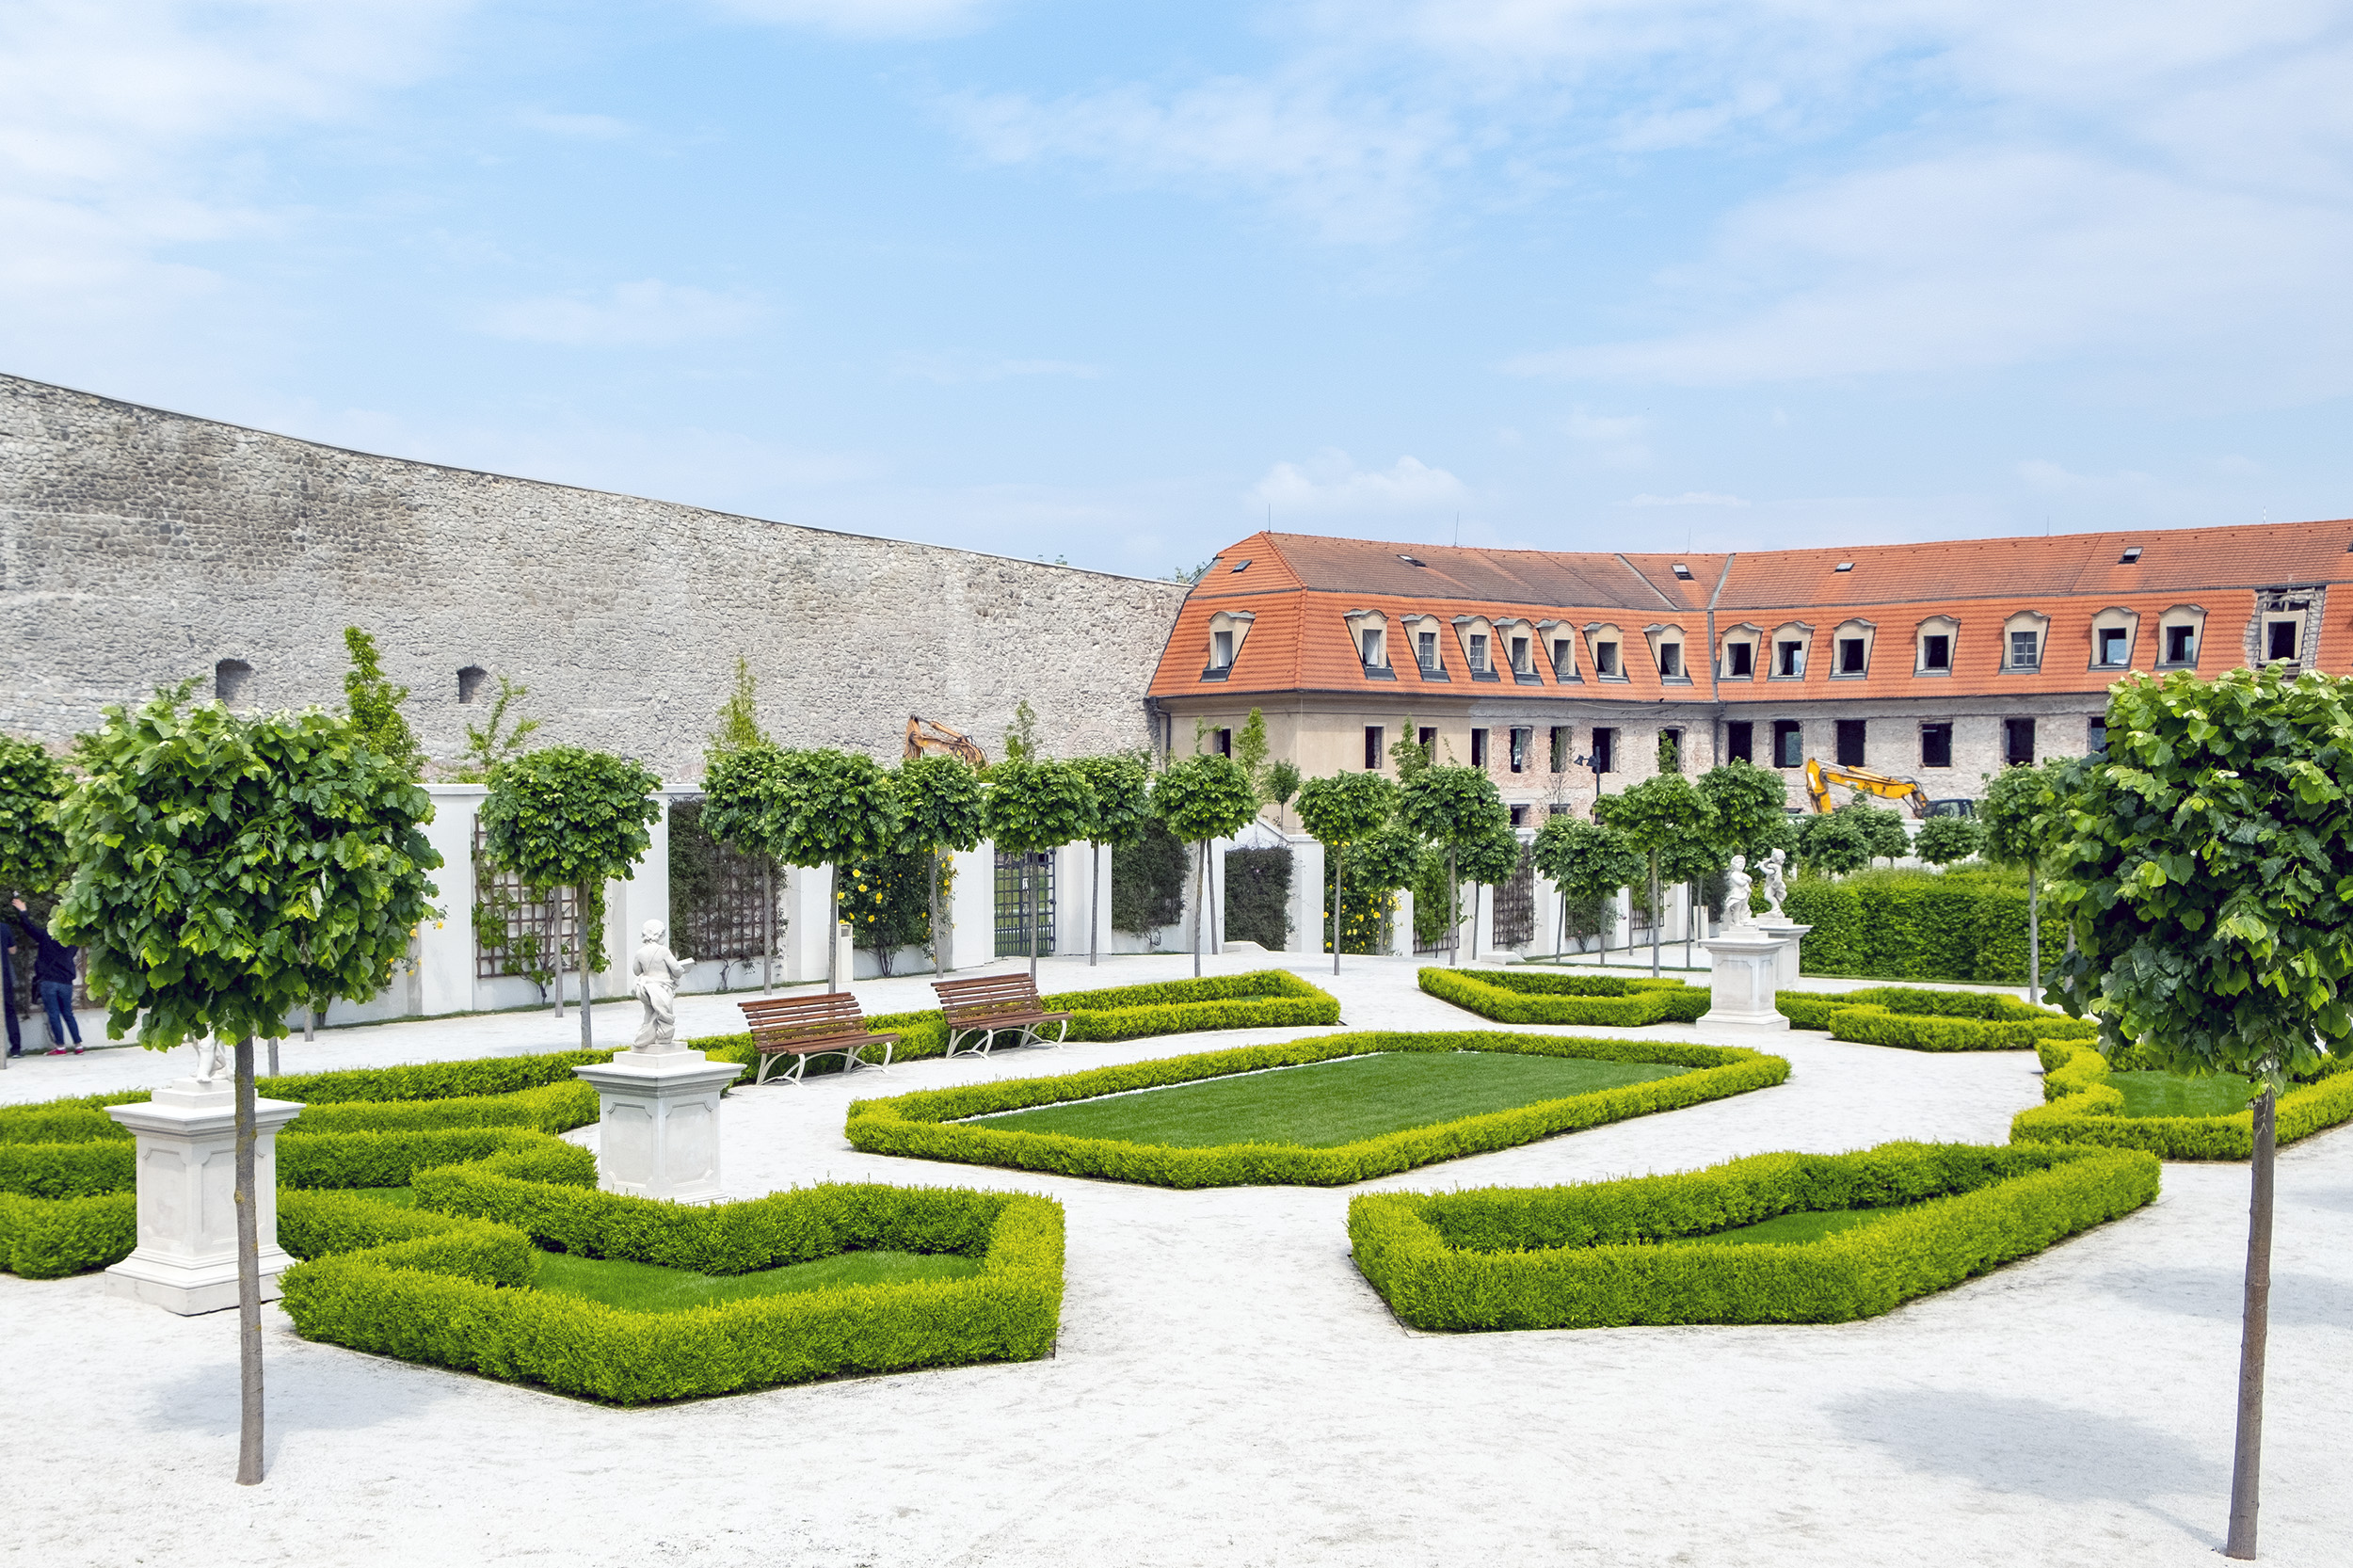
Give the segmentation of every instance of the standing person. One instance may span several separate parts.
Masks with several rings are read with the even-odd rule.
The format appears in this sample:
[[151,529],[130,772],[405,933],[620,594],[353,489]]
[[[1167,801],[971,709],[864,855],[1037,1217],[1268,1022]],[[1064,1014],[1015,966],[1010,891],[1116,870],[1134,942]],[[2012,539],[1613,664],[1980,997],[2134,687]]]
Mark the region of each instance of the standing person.
[[[18,922],[32,936],[39,950],[34,971],[44,1008],[52,1055],[67,1054],[67,1035],[71,1035],[72,1053],[81,1054],[85,1050],[73,1008],[73,993],[77,973],[77,949],[58,942],[42,925],[24,919]],[[22,898],[13,901],[14,909],[22,915],[27,907]]]
[[11,1057],[22,1056],[21,1029],[17,1008],[16,981],[13,970],[13,951],[17,945],[15,929],[11,921],[0,920],[0,1005],[5,1005],[8,1054]]

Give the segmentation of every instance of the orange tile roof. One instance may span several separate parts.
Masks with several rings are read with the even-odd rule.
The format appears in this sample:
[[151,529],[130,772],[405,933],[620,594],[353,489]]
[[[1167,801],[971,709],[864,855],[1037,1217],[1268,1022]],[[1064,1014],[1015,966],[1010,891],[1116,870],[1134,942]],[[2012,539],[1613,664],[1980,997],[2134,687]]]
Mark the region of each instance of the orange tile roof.
[[[2353,519],[2248,526],[1716,554],[1555,552],[1411,545],[1260,532],[1224,551],[1185,600],[1150,690],[1154,697],[1312,691],[1426,692],[1468,697],[1543,693],[1607,700],[1770,700],[2096,692],[2115,677],[2089,667],[2091,617],[2113,605],[2142,616],[2135,664],[2150,667],[2160,613],[2180,603],[2199,603],[2222,642],[2200,664],[2208,674],[2241,662],[2236,631],[2253,615],[2255,588],[2353,580]],[[1625,636],[1625,681],[1594,679],[1588,638],[1579,637],[1577,681],[1558,682],[1542,657],[1537,684],[1471,681],[1456,638],[1439,639],[1449,680],[1424,682],[1411,661],[1399,620],[1412,615],[1558,620],[1577,628],[1613,622]],[[1802,680],[1726,680],[1712,690],[1706,616],[1712,603],[1717,639],[1733,626],[1811,622],[1817,642]],[[2044,662],[2034,675],[1998,667],[2002,621],[2022,609],[2050,616]],[[1943,613],[1961,623],[1951,677],[1913,675],[1911,634],[1922,619]],[[1395,681],[1367,676],[1344,616],[1358,609],[1388,616]],[[1849,617],[1877,624],[1871,673],[1834,678],[1828,639]],[[1223,609],[1255,616],[1225,680],[1206,680],[1209,616]],[[1642,638],[1644,627],[1680,625],[1691,683],[1662,682]],[[2353,663],[2353,624],[2323,626],[2312,662],[2332,669]]]

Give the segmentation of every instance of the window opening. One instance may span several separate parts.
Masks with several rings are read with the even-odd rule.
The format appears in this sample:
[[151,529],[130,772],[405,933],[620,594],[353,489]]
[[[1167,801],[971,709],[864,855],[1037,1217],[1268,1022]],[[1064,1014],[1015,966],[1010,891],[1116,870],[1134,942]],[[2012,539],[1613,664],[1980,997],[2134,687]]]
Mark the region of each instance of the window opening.
[[2093,716],[2088,722],[2088,750],[2089,755],[2096,756],[2105,755],[2107,748],[2106,726],[2104,716]]
[[2034,669],[2039,662],[2039,631],[2012,631],[2009,635],[2010,664],[2013,669]]
[[1835,742],[1837,762],[1843,767],[1861,767],[1866,765],[1866,720],[1836,720]]
[[1951,767],[1952,737],[1952,725],[1948,722],[1923,723],[1920,728],[1920,764],[1925,768],[1947,768]]
[[1775,674],[1784,677],[1802,677],[1804,663],[1804,643],[1801,640],[1787,640],[1777,643]]
[[1662,679],[1677,679],[1682,675],[1681,661],[1681,645],[1676,643],[1663,643],[1659,648],[1659,669]]
[[1380,667],[1384,662],[1384,632],[1378,629],[1365,629],[1361,633],[1362,663],[1369,667]]
[[1533,731],[1531,728],[1512,728],[1509,732],[1509,771],[1515,774],[1525,773],[1528,769],[1528,756]]
[[1552,646],[1552,662],[1556,678],[1564,679],[1573,671],[1572,643],[1569,638],[1555,639]]
[[225,659],[217,662],[216,667],[215,696],[223,703],[234,703],[242,700],[252,675],[252,667],[247,662],[236,659]]
[[1556,774],[1563,773],[1568,769],[1571,747],[1572,731],[1569,728],[1555,726],[1549,729],[1549,772]]
[[1592,760],[1593,771],[1602,774],[1614,773],[1615,728],[1596,728],[1593,731]]
[[1485,634],[1474,633],[1469,636],[1469,655],[1471,667],[1474,672],[1484,673],[1489,670],[1488,647],[1488,638]]
[[1729,675],[1736,679],[1753,678],[1753,646],[1746,642],[1737,642],[1727,645]]
[[480,666],[469,665],[456,671],[458,700],[462,705],[478,702],[488,680],[488,672]]
[[1364,745],[1365,768],[1369,771],[1378,771],[1383,765],[1383,746],[1384,726],[1365,726],[1364,730]]
[[1858,637],[1839,639],[1839,673],[1851,675],[1865,673],[1865,641]]
[[2189,664],[2195,662],[2195,628],[2187,625],[2178,625],[2166,628],[2166,658],[2169,664]]
[[2293,660],[2297,658],[2297,623],[2291,620],[2274,620],[2267,624],[2267,660]]
[[1212,633],[1212,667],[1223,668],[1229,666],[1233,661],[1233,645],[1234,635],[1231,631],[1221,631]]
[[2009,765],[2031,765],[2035,760],[2035,720],[2031,718],[2012,718],[2005,720],[2005,762]]
[[2098,664],[2104,666],[2122,666],[2127,663],[2128,632],[2120,628],[2103,628],[2098,632]]
[[1437,729],[1433,727],[1422,727],[1417,730],[1417,744],[1424,754],[1425,760],[1433,763],[1436,762],[1437,740]]
[[1773,744],[1774,767],[1789,769],[1800,768],[1804,764],[1802,728],[1800,721],[1773,721]]
[[1228,728],[1220,728],[1215,731],[1215,750],[1217,755],[1230,758],[1232,754],[1232,730]]
[[1619,645],[1613,641],[1596,643],[1594,652],[1597,674],[1604,678],[1614,678],[1621,674],[1618,663]]
[[1245,571],[1252,563],[1251,558],[1244,558],[1230,568],[1231,572],[1238,573]]
[[1486,767],[1488,760],[1488,729],[1475,727],[1470,732],[1470,760],[1473,767]]
[[1726,753],[1728,760],[1753,761],[1753,724],[1748,721],[1733,721],[1726,724]]
[[1436,632],[1423,632],[1417,635],[1417,664],[1423,671],[1433,671],[1439,667]]
[[1523,636],[1514,636],[1511,642],[1511,659],[1514,674],[1525,674],[1533,673],[1529,658],[1529,640]]
[[1921,668],[1928,671],[1948,671],[1951,667],[1951,639],[1949,634],[1928,634],[1923,637]]

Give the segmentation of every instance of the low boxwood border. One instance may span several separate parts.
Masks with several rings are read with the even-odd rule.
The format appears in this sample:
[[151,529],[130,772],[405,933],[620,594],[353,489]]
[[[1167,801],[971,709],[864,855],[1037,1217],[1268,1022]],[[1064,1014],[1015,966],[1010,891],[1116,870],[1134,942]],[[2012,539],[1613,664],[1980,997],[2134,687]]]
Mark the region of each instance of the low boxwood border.
[[[1740,1048],[1478,1032],[1359,1032],[1167,1058],[1061,1076],[1009,1080],[852,1102],[844,1132],[860,1151],[1190,1189],[1239,1185],[1338,1185],[1778,1084],[1788,1076],[1786,1060]],[[1248,1144],[1189,1148],[996,1129],[962,1122],[968,1117],[1378,1052],[1481,1050],[1688,1066],[1691,1072],[1433,1125],[1333,1147]]]
[[2097,1022],[2074,1018],[1999,994],[1946,991],[1912,987],[1876,987],[1843,993],[1784,991],[1776,993],[1776,1007],[1795,1028],[1826,1031],[1835,1039],[1928,1051],[2032,1049],[2040,1039],[2096,1038]]
[[[2022,1111],[2012,1120],[2010,1135],[2013,1144],[2096,1145],[2149,1151],[2163,1160],[2181,1161],[2242,1161],[2252,1158],[2252,1112],[2209,1117],[2131,1117],[2123,1114],[2124,1096],[2106,1081],[2112,1064],[2094,1046],[2072,1041],[2049,1041],[2040,1045],[2046,1104]],[[2275,1110],[2277,1143],[2286,1144],[2353,1119],[2353,1073],[2332,1060],[2329,1072],[2314,1080],[2292,1087],[2281,1096]]]
[[1694,1022],[1712,1006],[1710,990],[1672,980],[1549,973],[1514,969],[1420,968],[1417,975],[1423,992],[1494,1021],[1525,1024],[1638,1027],[1663,1021]]
[[[660,1203],[502,1174],[495,1163],[440,1168],[419,1176],[416,1211],[330,1194],[306,1194],[280,1240],[303,1261],[281,1275],[282,1304],[304,1337],[624,1405],[706,1397],[837,1376],[1039,1358],[1054,1346],[1063,1288],[1064,1220],[1060,1205],[1027,1194],[833,1183],[708,1208]],[[716,1273],[736,1273],[877,1247],[978,1256],[982,1272],[968,1279],[822,1289],[668,1313],[643,1313],[531,1288],[542,1246]]]
[[[276,1142],[281,1219],[288,1192],[303,1190],[407,1185],[419,1171],[505,1155],[541,1172],[582,1172],[593,1183],[594,1156],[552,1135],[598,1121],[597,1092],[570,1073],[580,1063],[611,1059],[604,1050],[260,1079],[257,1087],[264,1097],[318,1096]],[[103,1113],[102,1105],[144,1102],[152,1091],[133,1091],[0,1109],[0,1270],[29,1278],[55,1278],[107,1266],[126,1256],[136,1244],[135,1144],[131,1133]]]
[[[1045,1010],[1073,1014],[1066,1037],[1070,1041],[1114,1042],[1182,1032],[1250,1028],[1328,1026],[1339,1021],[1338,1000],[1289,971],[1271,969],[1233,975],[1052,994],[1041,998]],[[894,1063],[945,1056],[947,1041],[943,1014],[935,1010],[868,1016],[870,1032],[899,1034]],[[715,1060],[753,1064],[755,1055],[748,1032],[695,1038],[691,1043]],[[810,1062],[805,1077],[826,1076],[842,1070],[838,1057]]]
[[[1780,1153],[1748,1157],[1690,1173],[1556,1187],[1358,1195],[1350,1202],[1349,1229],[1358,1269],[1405,1323],[1445,1331],[1708,1323],[1837,1322],[1878,1315],[2144,1206],[2158,1193],[2159,1163],[2146,1152],[1898,1143],[1841,1156]],[[1807,1244],[1658,1245],[1801,1210],[1906,1205],[1922,1207]]]

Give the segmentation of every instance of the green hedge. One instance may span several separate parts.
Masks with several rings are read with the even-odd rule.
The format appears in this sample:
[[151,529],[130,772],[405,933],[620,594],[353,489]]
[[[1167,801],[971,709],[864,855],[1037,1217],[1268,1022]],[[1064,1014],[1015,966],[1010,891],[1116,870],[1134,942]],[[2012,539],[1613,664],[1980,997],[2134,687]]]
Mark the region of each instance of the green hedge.
[[[1893,1143],[1848,1155],[1766,1154],[1684,1174],[1548,1188],[1359,1195],[1351,1201],[1348,1223],[1357,1266],[1404,1322],[1435,1331],[1700,1323],[1836,1322],[1871,1316],[2029,1254],[2149,1203],[2158,1192],[2159,1163],[2146,1153]],[[1916,1205],[1921,1207],[1806,1244],[1658,1245],[1799,1211]]]
[[1840,994],[1785,991],[1776,993],[1776,1007],[1797,1028],[1827,1031],[1836,1039],[1921,1050],[1948,1051],[2032,1048],[2041,1038],[2096,1038],[2096,1021],[2074,1018],[1999,994],[1946,991],[1904,987],[1875,987]]
[[[2027,890],[2023,873],[1990,872],[1870,871],[1833,880],[1803,875],[1791,883],[1785,906],[1789,920],[1813,926],[1801,944],[1801,972],[1807,974],[2022,984],[2027,980]],[[2054,922],[2041,933],[2046,972],[2063,952],[2065,935]]]
[[1420,988],[1428,994],[1495,1021],[1524,1024],[1637,1027],[1662,1021],[1694,1022],[1712,1006],[1710,990],[1672,980],[1625,979],[1512,969],[1422,968],[1418,972]]
[[[1113,1042],[1182,1032],[1249,1028],[1327,1026],[1340,1021],[1337,999],[1287,970],[1272,969],[1234,975],[1053,994],[1041,997],[1046,1011],[1072,1013],[1067,1040]],[[942,1013],[935,1010],[868,1016],[870,1032],[901,1034],[893,1054],[894,1063],[946,1055],[946,1031]],[[696,1038],[690,1043],[716,1060],[756,1064],[749,1032]],[[806,1077],[841,1071],[838,1057],[809,1064]]]
[[[1241,1185],[1344,1185],[1440,1160],[1516,1145],[1568,1131],[1678,1108],[1782,1082],[1789,1071],[1785,1060],[1739,1048],[1492,1032],[1364,1032],[1154,1060],[1056,1077],[1025,1079],[853,1102],[844,1132],[861,1151],[1109,1178],[1179,1189]],[[1374,1052],[1480,1050],[1684,1065],[1696,1071],[1325,1147],[1253,1144],[1190,1148],[989,1128],[962,1123],[962,1118]]]
[[[420,1171],[458,1161],[480,1161],[537,1178],[594,1181],[594,1156],[551,1135],[597,1122],[600,1105],[594,1088],[571,1076],[572,1065],[609,1060],[613,1052],[600,1050],[260,1079],[264,1097],[318,1096],[276,1141],[281,1211],[289,1190],[404,1186]],[[98,1107],[146,1101],[152,1092],[141,1090],[0,1109],[0,1268],[24,1277],[58,1277],[109,1265],[127,1256],[136,1243],[135,1145],[131,1135]]]
[[[1055,1342],[1063,1286],[1064,1223],[1060,1205],[1032,1195],[831,1184],[706,1209],[504,1177],[471,1167],[449,1167],[420,1179],[418,1212],[316,1194],[292,1228],[308,1259],[281,1275],[282,1304],[303,1336],[627,1405],[708,1396],[840,1375],[1043,1357]],[[641,1313],[530,1288],[539,1255],[534,1240],[584,1253],[717,1272],[742,1272],[868,1247],[977,1255],[983,1271],[974,1278],[813,1290],[666,1313]]]
[[[2245,1160],[2252,1158],[2252,1112],[2208,1117],[2131,1117],[2123,1114],[2123,1095],[2106,1082],[2111,1064],[2093,1046],[2070,1040],[2041,1043],[2046,1104],[2018,1112],[2011,1125],[2010,1139],[2020,1144],[2083,1144],[2145,1150],[2168,1161]],[[2282,1093],[2275,1108],[2275,1137],[2283,1145],[2353,1119],[2353,1073],[2333,1063],[2338,1069]]]

